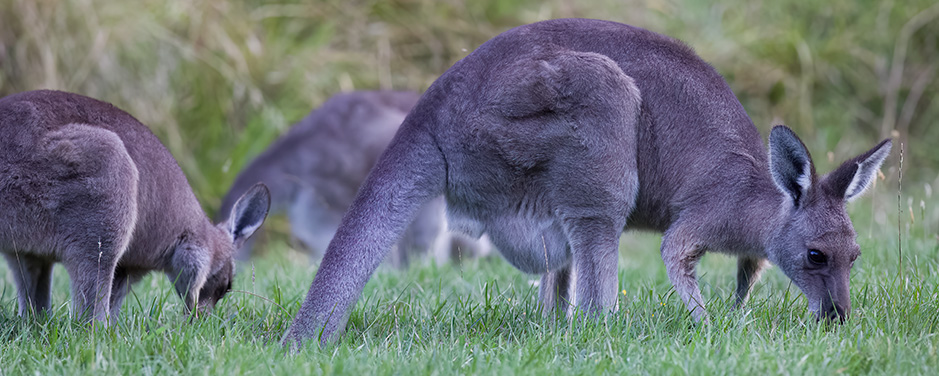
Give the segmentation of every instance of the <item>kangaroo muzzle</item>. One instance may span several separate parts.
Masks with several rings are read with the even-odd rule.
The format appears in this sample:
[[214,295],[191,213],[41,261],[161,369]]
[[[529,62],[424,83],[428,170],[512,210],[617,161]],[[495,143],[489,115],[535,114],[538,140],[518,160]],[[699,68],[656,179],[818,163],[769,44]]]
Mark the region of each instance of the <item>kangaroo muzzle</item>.
[[831,322],[836,322],[842,324],[848,319],[850,312],[850,303],[845,304],[840,302],[830,300],[823,303],[820,310],[815,314],[818,321],[825,320]]

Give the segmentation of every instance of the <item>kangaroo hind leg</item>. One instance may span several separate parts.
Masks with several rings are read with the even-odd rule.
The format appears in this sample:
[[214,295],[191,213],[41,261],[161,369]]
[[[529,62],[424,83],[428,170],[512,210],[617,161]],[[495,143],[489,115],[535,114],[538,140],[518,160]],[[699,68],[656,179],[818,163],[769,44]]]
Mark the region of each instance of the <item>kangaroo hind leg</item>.
[[58,184],[59,192],[55,226],[62,262],[69,274],[72,286],[72,311],[74,316],[85,318],[92,317],[107,324],[112,284],[116,266],[128,246],[136,224],[138,175],[137,167],[118,135],[106,129],[85,124],[69,124],[45,136],[46,151],[55,165],[50,168],[60,172]]
[[637,164],[637,133],[640,105],[639,91],[632,78],[628,76],[608,57],[591,53],[563,52],[550,61],[557,69],[558,75],[554,83],[558,92],[572,94],[563,98],[559,108],[564,111],[571,137],[560,146],[550,165],[551,195],[570,245],[573,258],[572,271],[572,299],[576,306],[592,313],[614,309],[616,301],[618,249],[619,237],[635,204],[639,188]]
[[53,262],[18,252],[4,253],[18,292],[18,315],[23,316],[30,314],[40,314],[51,309],[51,290]]

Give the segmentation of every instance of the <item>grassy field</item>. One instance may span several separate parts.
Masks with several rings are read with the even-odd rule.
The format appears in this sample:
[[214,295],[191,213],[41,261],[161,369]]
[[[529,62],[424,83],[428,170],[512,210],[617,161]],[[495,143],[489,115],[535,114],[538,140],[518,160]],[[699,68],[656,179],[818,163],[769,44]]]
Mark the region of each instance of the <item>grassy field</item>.
[[[62,268],[56,267],[53,312],[47,318],[17,318],[16,298],[7,267],[0,267],[0,375],[39,374],[615,374],[935,374],[939,368],[939,191],[939,155],[932,146],[939,138],[939,6],[934,0],[724,1],[716,4],[692,0],[482,0],[478,1],[436,0],[278,0],[142,0],[134,2],[0,0],[0,95],[41,88],[71,90],[115,103],[149,125],[177,158],[206,210],[212,213],[240,168],[292,123],[336,91],[383,88],[423,90],[450,65],[489,38],[513,26],[549,18],[594,17],[634,24],[683,39],[725,76],[764,136],[773,124],[788,123],[804,139],[821,172],[891,136],[898,140],[872,193],[849,205],[863,253],[852,272],[852,318],[842,326],[819,325],[807,314],[805,301],[778,269],[769,270],[745,310],[729,311],[736,271],[733,259],[709,254],[698,269],[713,324],[694,326],[669,284],[658,253],[659,235],[628,233],[621,242],[619,311],[604,321],[548,321],[537,315],[535,277],[521,274],[497,256],[439,267],[427,262],[401,272],[383,268],[372,278],[350,319],[348,330],[337,345],[288,356],[278,343],[306,293],[316,269],[275,235],[284,232],[282,218],[267,222],[275,234],[260,257],[240,265],[234,289],[209,317],[190,319],[164,275],[152,275],[138,284],[125,302],[122,316],[110,329],[75,323],[68,318],[68,279]],[[898,197],[899,145],[904,149],[902,195]]]
[[[75,323],[68,319],[68,292],[66,273],[57,266],[54,298],[55,310],[49,318],[23,319],[15,317],[15,291],[5,282],[0,298],[0,374],[495,374],[607,373],[690,374],[934,374],[939,367],[939,246],[934,232],[923,232],[936,224],[935,199],[914,213],[914,224],[905,210],[901,233],[896,228],[896,194],[881,186],[851,207],[863,252],[852,273],[853,317],[843,325],[819,325],[807,314],[805,301],[778,269],[769,270],[745,310],[729,311],[736,267],[730,257],[707,255],[698,270],[713,322],[710,326],[694,326],[670,286],[658,255],[658,235],[629,233],[621,241],[619,310],[605,321],[554,321],[541,318],[536,307],[537,288],[531,285],[532,277],[518,272],[497,256],[440,267],[427,263],[402,271],[382,268],[369,283],[350,320],[349,329],[337,345],[323,349],[309,348],[297,355],[287,355],[278,343],[304,296],[315,269],[300,254],[274,243],[266,257],[241,265],[233,292],[220,302],[212,316],[189,320],[164,275],[152,275],[136,287],[116,325],[108,329]],[[878,222],[871,203],[884,205],[883,223]],[[902,234],[903,261],[897,256],[898,234]],[[7,269],[0,269],[0,277],[7,281]]]

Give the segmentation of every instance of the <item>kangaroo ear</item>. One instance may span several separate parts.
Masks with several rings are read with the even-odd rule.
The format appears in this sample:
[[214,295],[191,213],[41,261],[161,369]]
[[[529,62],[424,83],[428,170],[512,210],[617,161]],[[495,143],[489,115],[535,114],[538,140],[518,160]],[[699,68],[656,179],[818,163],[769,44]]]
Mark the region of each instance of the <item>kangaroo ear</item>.
[[263,223],[269,210],[271,199],[269,190],[263,183],[258,183],[241,196],[235,204],[229,217],[228,228],[232,236],[235,249],[240,248],[246,239],[252,235]]
[[801,198],[805,196],[812,184],[813,177],[815,173],[811,158],[805,146],[792,130],[785,126],[779,125],[772,129],[769,139],[769,153],[770,171],[774,182],[778,189],[792,199],[795,206],[799,206]]
[[890,140],[886,139],[870,150],[844,163],[825,177],[822,184],[827,192],[846,201],[850,201],[858,197],[869,187],[876,177],[877,172],[885,159],[889,155],[892,144]]

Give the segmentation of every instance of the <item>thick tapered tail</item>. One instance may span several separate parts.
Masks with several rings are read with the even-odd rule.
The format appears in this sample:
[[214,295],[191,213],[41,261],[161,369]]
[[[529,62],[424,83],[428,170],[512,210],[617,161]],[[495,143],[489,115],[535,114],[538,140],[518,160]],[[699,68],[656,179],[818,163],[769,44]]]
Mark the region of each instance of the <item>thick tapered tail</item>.
[[423,204],[443,192],[446,180],[444,159],[433,138],[413,113],[406,120],[361,187],[355,200],[343,219],[326,252],[306,298],[286,335],[285,344],[293,347],[310,338],[315,338],[324,344],[343,330],[349,314],[368,280]]

